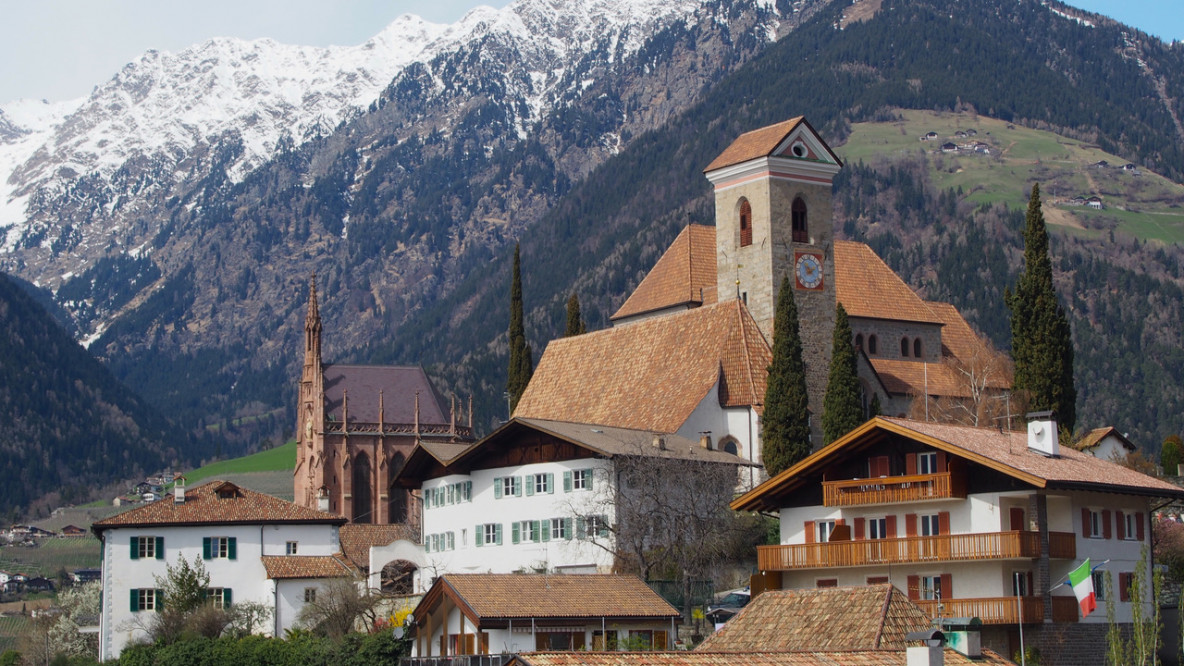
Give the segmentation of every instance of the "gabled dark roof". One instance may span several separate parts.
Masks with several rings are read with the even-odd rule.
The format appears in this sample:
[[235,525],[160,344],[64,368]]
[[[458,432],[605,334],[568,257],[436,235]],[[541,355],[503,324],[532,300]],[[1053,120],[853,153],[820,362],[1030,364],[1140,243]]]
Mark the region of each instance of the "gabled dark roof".
[[379,423],[380,392],[382,396],[383,423],[391,424],[412,424],[416,422],[416,395],[420,396],[418,423],[428,425],[449,425],[451,418],[449,408],[421,366],[362,366],[333,364],[324,366],[323,375],[327,419],[341,421],[345,398],[348,393],[348,418],[351,423]]

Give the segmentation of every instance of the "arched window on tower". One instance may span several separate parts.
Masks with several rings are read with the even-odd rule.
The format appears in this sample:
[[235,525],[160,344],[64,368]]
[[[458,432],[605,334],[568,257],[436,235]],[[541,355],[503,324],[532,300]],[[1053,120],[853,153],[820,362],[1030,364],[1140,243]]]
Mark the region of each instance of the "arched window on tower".
[[909,357],[909,341],[907,337],[901,339],[900,345],[901,349],[901,356],[905,358]]
[[804,200],[800,197],[796,197],[793,202],[791,208],[792,238],[792,242],[803,243],[810,243],[809,237],[807,219],[807,208]]
[[913,356],[919,358],[922,356],[922,343],[920,338],[916,338],[913,342]]
[[856,350],[862,350],[864,342],[863,333],[855,334],[855,339],[854,343]]
[[746,199],[742,199],[740,205],[739,219],[740,223],[740,246],[744,247],[752,244],[752,212],[750,203]]
[[357,523],[374,523],[374,519],[371,499],[372,495],[371,478],[371,465],[368,457],[364,452],[358,454],[354,461],[353,467],[352,484],[353,505],[352,522]]
[[392,524],[407,522],[408,514],[408,491],[395,484],[395,479],[405,463],[405,456],[401,453],[396,453],[392,458],[389,465],[391,482],[388,491],[388,522]]

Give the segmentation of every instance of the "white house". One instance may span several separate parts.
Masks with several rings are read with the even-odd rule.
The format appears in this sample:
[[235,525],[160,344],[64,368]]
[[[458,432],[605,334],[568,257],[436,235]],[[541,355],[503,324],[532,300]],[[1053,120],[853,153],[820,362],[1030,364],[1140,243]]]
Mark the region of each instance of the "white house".
[[645,431],[517,417],[458,455],[452,444],[442,448],[425,441],[410,456],[397,481],[406,487],[423,489],[423,539],[426,562],[420,569],[419,592],[429,588],[434,578],[445,573],[507,573],[518,572],[607,573],[614,567],[611,527],[617,525],[617,468],[625,460],[692,460],[745,468],[750,464],[733,454],[714,449],[708,437],[698,443],[676,435],[659,435]]
[[314,510],[221,481],[212,481],[186,491],[180,479],[173,498],[141,506],[95,523],[91,528],[102,542],[102,605],[100,617],[100,661],[116,658],[128,644],[145,638],[152,614],[162,608],[158,579],[167,577],[167,566],[175,566],[183,556],[189,563],[200,561],[210,577],[210,595],[216,604],[227,605],[247,600],[265,604],[273,612],[267,627],[258,627],[264,634],[279,635],[296,624],[301,609],[317,595],[327,579],[351,575],[354,569],[341,552],[339,529],[346,519],[326,512]]
[[[1074,449],[1101,459],[1117,462],[1123,461],[1130,453],[1134,453],[1138,449],[1127,438],[1114,427],[1102,427],[1090,431],[1072,445]],[[1175,475],[1176,470],[1164,470],[1164,474]]]
[[[1063,641],[1091,641],[1104,634],[1107,604],[1113,604],[1117,621],[1130,623],[1133,614],[1127,588],[1145,548],[1150,546],[1151,514],[1159,499],[1184,499],[1184,490],[1114,463],[1058,445],[1056,423],[1045,412],[1029,423],[1028,434],[984,428],[927,423],[895,418],[875,418],[734,501],[733,509],[780,512],[780,545],[758,547],[759,586],[784,589],[892,583],[933,616],[980,618],[984,622],[983,643],[1008,654],[1016,621],[1037,625],[1025,631],[1038,631]],[[1100,567],[1094,574],[1099,610],[1082,620],[1071,587],[1061,584],[1086,557]],[[1113,597],[1107,597],[1103,582],[1106,571],[1112,575]]]
[[484,574],[447,574],[437,579],[413,613],[416,635],[413,644],[413,658],[426,657],[515,653],[536,650],[580,651],[587,650],[666,650],[672,648],[680,613],[635,576],[607,575]]

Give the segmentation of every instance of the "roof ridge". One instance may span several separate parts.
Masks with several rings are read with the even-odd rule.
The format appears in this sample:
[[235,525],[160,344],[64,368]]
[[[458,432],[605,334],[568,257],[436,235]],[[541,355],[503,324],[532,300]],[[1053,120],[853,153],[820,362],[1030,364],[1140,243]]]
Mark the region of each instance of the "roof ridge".
[[889,610],[891,604],[893,587],[889,587],[886,592],[880,615],[875,638],[873,644],[873,648],[879,648],[881,645],[884,629],[886,623]]

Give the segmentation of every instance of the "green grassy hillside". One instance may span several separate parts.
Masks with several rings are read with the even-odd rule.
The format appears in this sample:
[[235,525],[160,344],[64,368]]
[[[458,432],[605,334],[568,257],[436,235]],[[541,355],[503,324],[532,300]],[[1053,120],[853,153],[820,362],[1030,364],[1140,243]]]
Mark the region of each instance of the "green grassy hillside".
[[[1047,132],[1014,125],[974,113],[939,113],[931,111],[901,110],[898,121],[855,123],[847,143],[836,150],[848,164],[921,153],[929,160],[934,184],[940,188],[961,188],[969,201],[978,204],[1002,203],[1021,211],[1026,205],[1032,182],[1040,182],[1047,221],[1089,236],[1096,236],[1115,230],[1137,238],[1179,244],[1184,243],[1184,186],[1144,169],[1122,170],[1127,161],[1100,149],[1097,145]],[[989,155],[960,149],[957,153],[942,153],[941,145],[948,142],[962,145],[979,142],[989,145]],[[1069,203],[1070,198],[1100,196],[1104,209],[1096,210]],[[929,131],[939,136],[930,142],[918,140]],[[973,130],[974,135],[959,138],[955,133]],[[1093,166],[1102,161],[1108,162],[1108,167]]]

